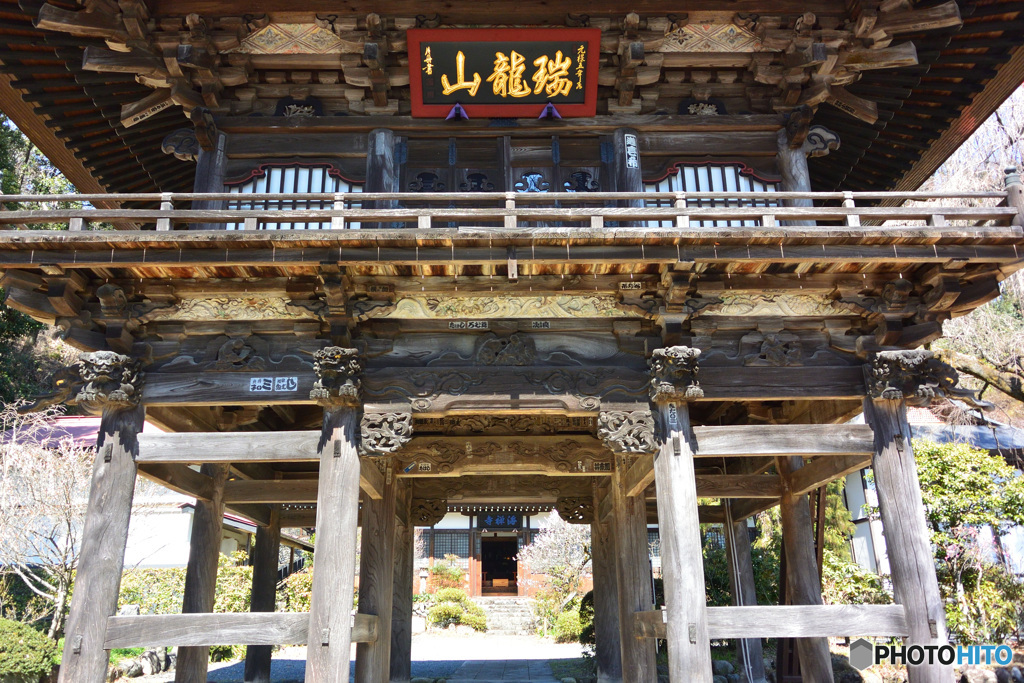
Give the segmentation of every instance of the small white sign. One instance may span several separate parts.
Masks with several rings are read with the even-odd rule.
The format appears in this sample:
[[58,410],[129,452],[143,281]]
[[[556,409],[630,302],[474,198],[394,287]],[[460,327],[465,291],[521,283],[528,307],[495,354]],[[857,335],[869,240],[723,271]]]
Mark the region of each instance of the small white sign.
[[250,377],[249,392],[293,392],[298,390],[298,381],[297,377]]
[[632,134],[624,134],[624,142],[627,168],[632,169],[639,169],[639,153],[637,141],[637,137]]
[[449,321],[449,329],[460,330],[489,330],[489,321]]
[[668,407],[668,415],[669,423],[674,426],[678,425],[678,417],[677,408],[675,404],[670,404]]
[[534,320],[531,325],[532,329],[551,329],[551,325],[550,321],[538,321]]
[[643,289],[643,283],[639,281],[626,281],[622,282],[619,282],[619,289],[629,291],[637,291]]

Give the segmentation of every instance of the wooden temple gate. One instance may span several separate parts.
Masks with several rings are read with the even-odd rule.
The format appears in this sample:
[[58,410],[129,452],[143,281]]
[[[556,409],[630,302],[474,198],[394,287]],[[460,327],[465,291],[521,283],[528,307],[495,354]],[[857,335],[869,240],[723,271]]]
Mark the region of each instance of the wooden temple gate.
[[[8,305],[50,325],[83,354],[37,405],[61,401],[103,414],[79,569],[60,671],[61,683],[101,683],[111,647],[179,646],[176,681],[205,682],[209,645],[248,644],[245,681],[268,682],[272,645],[307,644],[310,683],[347,682],[353,641],[359,683],[410,681],[414,528],[434,525],[452,506],[510,504],[553,509],[570,522],[591,525],[599,681],[655,683],[657,638],[667,640],[672,683],[711,682],[710,641],[736,638],[748,681],[765,681],[760,638],[794,638],[804,681],[832,681],[828,636],[893,636],[914,644],[944,644],[947,637],[904,407],[956,394],[957,375],[923,347],[941,335],[941,323],[998,297],[1000,281],[1019,267],[1024,190],[1015,172],[1001,191],[945,194],[912,191],[1022,79],[1021,7],[1008,0],[915,6],[908,1],[717,3],[644,2],[644,17],[604,0],[556,8],[541,0],[506,3],[349,3],[266,1],[253,8],[226,0],[84,0],[84,9],[33,0],[0,0],[0,105],[87,195],[4,197],[0,218],[0,271]],[[458,81],[432,84],[432,53],[408,46],[444,35],[443,25],[532,25],[562,26],[549,36],[581,36],[576,65],[581,101],[564,102],[543,54],[532,107],[506,115],[427,91],[477,93],[460,51]],[[874,472],[898,605],[822,605],[808,494],[869,464]],[[139,474],[197,499],[182,615],[115,616],[134,485]],[[212,614],[221,521],[226,510],[257,523],[251,614]],[[277,552],[282,527],[316,527],[316,568],[309,614],[273,613]],[[756,605],[746,519],[775,505],[781,508],[789,605]],[[724,525],[734,606],[706,606],[699,524]],[[667,607],[653,609],[647,526],[659,525]],[[491,98],[516,87],[503,51],[481,92]],[[912,683],[949,683],[949,666],[911,666]],[[362,527],[358,611],[352,614],[357,528]],[[89,202],[85,208],[21,209],[19,202]],[[169,433],[140,435],[145,418]],[[846,424],[863,410],[868,425]],[[57,223],[67,231],[25,229]]]

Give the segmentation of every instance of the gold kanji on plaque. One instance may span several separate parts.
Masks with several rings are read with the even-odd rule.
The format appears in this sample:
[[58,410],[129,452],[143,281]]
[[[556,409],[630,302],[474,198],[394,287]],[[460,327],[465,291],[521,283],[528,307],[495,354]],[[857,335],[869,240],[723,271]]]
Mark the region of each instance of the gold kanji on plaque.
[[504,97],[510,96],[518,98],[528,96],[531,92],[530,86],[524,82],[523,77],[526,68],[524,55],[512,50],[510,56],[506,56],[503,52],[495,52],[494,71],[486,80],[492,84],[494,94]]
[[449,95],[457,90],[466,89],[471,97],[475,96],[478,89],[482,81],[479,73],[474,73],[472,81],[465,81],[465,64],[466,58],[464,52],[460,50],[457,52],[456,61],[456,83],[451,84],[446,74],[441,75],[442,91],[444,95]]
[[538,68],[532,78],[535,85],[533,91],[535,95],[544,92],[550,97],[558,95],[567,96],[574,85],[568,76],[572,61],[570,57],[563,57],[562,51],[556,51],[554,59],[543,54],[532,62]]

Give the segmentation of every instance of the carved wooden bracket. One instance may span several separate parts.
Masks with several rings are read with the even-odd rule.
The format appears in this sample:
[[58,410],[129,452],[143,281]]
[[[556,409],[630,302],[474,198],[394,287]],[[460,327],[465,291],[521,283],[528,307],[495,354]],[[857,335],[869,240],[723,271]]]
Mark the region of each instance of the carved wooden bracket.
[[314,369],[317,379],[310,393],[310,399],[325,407],[354,406],[359,404],[361,383],[360,376],[363,369],[363,364],[357,349],[332,346],[317,351],[314,355]]
[[700,350],[684,346],[674,346],[654,350],[649,363],[652,377],[650,391],[652,401],[682,401],[703,398],[704,393],[699,384],[697,377]]
[[406,411],[378,412],[367,412],[363,414],[360,427],[361,435],[360,451],[362,455],[375,456],[391,455],[409,443],[413,435],[413,423],[411,410]]
[[655,425],[653,413],[649,410],[617,410],[601,411],[598,420],[598,436],[613,452],[623,454],[640,454],[653,453],[657,447],[655,436]]
[[579,524],[593,524],[595,516],[595,507],[592,497],[561,497],[556,501],[555,509],[561,518],[568,523]]
[[866,369],[868,395],[875,399],[904,400],[911,405],[927,405],[937,398],[948,396],[964,397],[965,392],[955,389],[959,375],[954,369],[937,358],[929,350],[894,350],[875,353]]
[[140,368],[140,361],[111,351],[96,351],[81,354],[77,362],[59,371],[55,376],[54,389],[50,394],[39,397],[33,402],[23,407],[22,412],[37,410],[63,402],[68,404],[81,406],[90,412],[99,412],[107,408],[131,408],[139,405],[144,374]]
[[418,526],[433,526],[440,522],[447,513],[448,506],[446,499],[413,499],[410,512],[410,520],[413,525]]

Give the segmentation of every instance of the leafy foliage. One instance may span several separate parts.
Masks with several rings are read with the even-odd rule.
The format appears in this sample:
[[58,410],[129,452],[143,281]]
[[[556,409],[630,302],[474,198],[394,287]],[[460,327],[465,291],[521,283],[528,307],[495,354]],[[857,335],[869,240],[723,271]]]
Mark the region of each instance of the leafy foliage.
[[583,632],[583,621],[579,610],[567,610],[559,614],[555,621],[554,628],[555,641],[561,643],[578,642]]
[[822,578],[822,598],[826,604],[892,604],[892,597],[878,574],[863,569],[859,565],[839,556],[827,548],[824,552]]
[[0,618],[0,677],[11,675],[43,676],[49,674],[55,664],[57,647],[54,641],[25,624]]
[[487,630],[486,616],[482,608],[468,598],[466,592],[460,589],[448,587],[438,590],[433,596],[435,603],[428,611],[427,616],[428,622],[442,628],[460,624],[469,626],[478,632]]
[[428,583],[428,592],[435,592],[440,589],[447,588],[461,589],[464,585],[465,573],[459,564],[461,560],[457,555],[445,555],[443,560],[435,562],[429,570]]
[[277,601],[278,609],[287,612],[310,612],[313,575],[313,568],[307,565],[305,568],[288,576],[278,587]]

